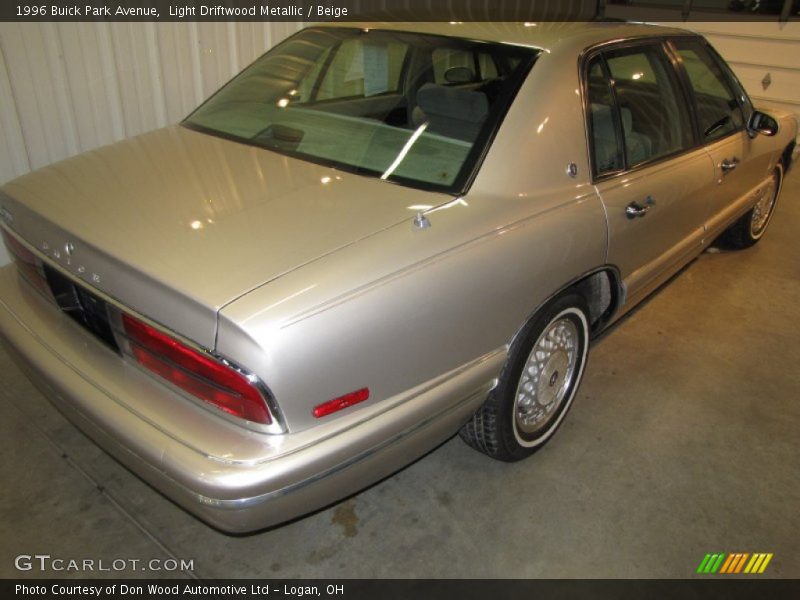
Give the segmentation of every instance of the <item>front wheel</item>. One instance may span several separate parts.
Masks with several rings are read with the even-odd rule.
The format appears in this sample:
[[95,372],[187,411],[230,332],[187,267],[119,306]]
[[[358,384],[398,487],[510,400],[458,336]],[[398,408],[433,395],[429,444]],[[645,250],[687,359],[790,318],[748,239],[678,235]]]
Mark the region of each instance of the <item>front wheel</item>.
[[563,420],[572,403],[584,371],[589,342],[588,306],[581,295],[570,293],[557,298],[539,311],[520,332],[511,347],[508,359],[497,385],[484,404],[461,430],[460,435],[470,446],[498,460],[515,461],[528,456],[543,446],[552,436]]
[[731,226],[723,235],[722,241],[728,246],[735,249],[744,249],[752,246],[763,237],[774,213],[781,187],[783,172],[783,166],[779,163],[775,168],[771,177],[762,191],[754,207]]

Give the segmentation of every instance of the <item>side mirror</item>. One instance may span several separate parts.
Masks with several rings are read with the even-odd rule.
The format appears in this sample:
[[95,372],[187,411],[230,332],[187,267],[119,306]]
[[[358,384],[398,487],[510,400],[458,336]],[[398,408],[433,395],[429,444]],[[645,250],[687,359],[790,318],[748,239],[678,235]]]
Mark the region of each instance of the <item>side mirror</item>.
[[757,110],[752,114],[748,123],[748,130],[752,135],[759,134],[772,137],[778,133],[779,127],[777,120],[770,116]]

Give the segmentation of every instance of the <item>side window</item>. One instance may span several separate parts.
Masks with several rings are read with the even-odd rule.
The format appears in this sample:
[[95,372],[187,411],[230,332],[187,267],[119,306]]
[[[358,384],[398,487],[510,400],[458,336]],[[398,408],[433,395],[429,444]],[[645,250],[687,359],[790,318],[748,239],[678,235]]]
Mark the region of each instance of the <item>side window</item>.
[[596,57],[589,64],[587,70],[588,114],[591,136],[594,174],[597,176],[623,169],[624,165],[622,147],[613,96],[601,57]]
[[408,48],[407,44],[397,42],[379,43],[365,43],[360,40],[352,39],[344,41],[336,50],[333,59],[329,64],[317,91],[316,100],[323,100],[366,97],[398,91],[403,64]]
[[743,86],[730,67],[713,49],[708,49],[714,59],[717,66],[721,68],[724,77],[740,101],[740,105],[743,111],[744,121],[746,124],[754,110],[752,103]]
[[702,43],[691,41],[679,41],[675,42],[676,50],[681,58],[693,92],[700,132],[704,142],[709,142],[725,136],[741,128],[744,123],[744,117],[733,90],[732,84],[715,60]]
[[677,152],[692,146],[692,133],[689,117],[675,77],[674,71],[659,44],[610,51],[605,55],[619,109],[619,114],[623,129],[626,163],[628,167]]

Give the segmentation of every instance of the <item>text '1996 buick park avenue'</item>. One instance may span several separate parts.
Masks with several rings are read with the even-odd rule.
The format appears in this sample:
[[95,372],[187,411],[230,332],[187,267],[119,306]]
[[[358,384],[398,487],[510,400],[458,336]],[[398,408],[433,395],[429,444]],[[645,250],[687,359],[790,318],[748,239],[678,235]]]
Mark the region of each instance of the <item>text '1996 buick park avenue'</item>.
[[787,115],[757,111],[733,73],[701,36],[677,29],[617,23],[483,24],[390,23],[308,27],[265,54],[176,126],[168,127],[48,166],[0,187],[3,238],[15,261],[0,271],[0,331],[12,353],[59,408],[102,447],[174,501],[221,530],[243,532],[279,523],[332,503],[399,469],[459,431],[468,444],[500,460],[519,460],[547,443],[565,417],[583,375],[590,340],[722,235],[732,247],[748,247],[764,236],[794,153],[796,123]]

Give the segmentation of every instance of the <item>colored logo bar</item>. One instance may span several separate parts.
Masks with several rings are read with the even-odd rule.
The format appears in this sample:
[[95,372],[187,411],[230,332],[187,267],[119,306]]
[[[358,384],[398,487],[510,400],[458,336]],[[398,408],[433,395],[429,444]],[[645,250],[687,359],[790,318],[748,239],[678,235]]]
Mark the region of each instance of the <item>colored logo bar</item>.
[[772,553],[710,553],[705,555],[697,569],[697,574],[762,574],[773,557]]

